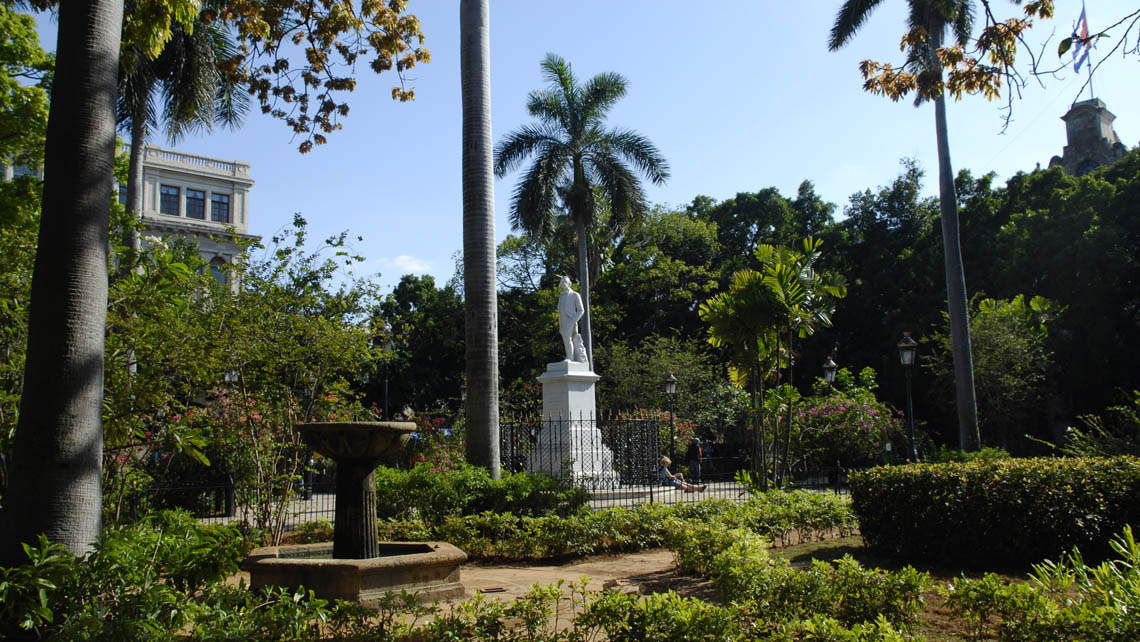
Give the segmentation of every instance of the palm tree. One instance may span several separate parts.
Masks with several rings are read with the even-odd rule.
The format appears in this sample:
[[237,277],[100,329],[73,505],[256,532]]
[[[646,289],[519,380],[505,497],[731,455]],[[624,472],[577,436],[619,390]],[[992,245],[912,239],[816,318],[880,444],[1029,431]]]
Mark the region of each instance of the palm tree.
[[0,520],[0,564],[27,564],[20,543],[34,544],[41,533],[78,555],[88,551],[101,527],[101,481],[104,339],[107,302],[107,246],[115,144],[115,103],[123,2],[114,0],[59,4],[58,46],[45,149],[45,181],[38,248],[33,274],[24,386],[14,443],[11,475]]
[[[780,246],[763,244],[756,248],[755,255],[761,266],[760,270],[744,269],[734,273],[728,289],[703,303],[699,309],[700,318],[708,324],[708,340],[713,346],[726,349],[731,363],[730,375],[734,383],[749,390],[753,415],[753,425],[758,426],[754,457],[764,487],[771,481],[778,485],[782,482],[791,442],[791,405],[787,406],[788,418],[783,439],[784,457],[780,457],[781,438],[777,428],[770,444],[763,421],[763,382],[784,365],[791,370],[794,336],[808,337],[819,327],[830,326],[836,299],[846,296],[846,286],[843,277],[816,270],[822,240],[804,238],[802,252]],[[786,337],[786,344],[781,345],[781,333]]]
[[756,432],[752,455],[754,469],[761,474],[761,483],[766,487],[768,481],[767,464],[769,451],[762,410],[764,403],[764,383],[779,366],[780,359],[778,331],[781,315],[778,303],[763,282],[764,276],[759,272],[745,268],[734,273],[727,289],[699,305],[700,319],[708,324],[708,341],[713,346],[725,350],[730,364],[729,375],[734,384],[749,391],[752,427]]
[[[822,240],[809,237],[803,240],[802,252],[787,247],[762,244],[755,251],[756,258],[762,264],[763,284],[776,303],[780,312],[779,319],[782,324],[778,331],[786,333],[785,354],[789,355],[787,366],[788,371],[787,382],[792,385],[793,371],[794,338],[808,338],[818,327],[831,327],[836,300],[845,297],[847,290],[843,276],[817,270],[816,265],[821,256]],[[780,437],[778,429],[773,439],[773,480],[777,486],[781,485],[789,458],[792,438],[793,402],[786,405],[787,417],[784,436],[784,455],[782,459],[778,456]]]
[[[216,21],[206,22],[198,19],[189,30],[178,21],[171,24],[173,35],[157,58],[150,58],[133,45],[121,66],[117,118],[120,128],[131,137],[126,210],[137,218],[142,210],[142,155],[150,130],[161,125],[167,130],[169,141],[174,144],[185,134],[199,129],[211,130],[215,122],[233,130],[240,126],[248,109],[248,94],[242,92],[233,75],[221,70],[239,52],[224,27]],[[128,233],[127,245],[131,254],[125,264],[132,265],[139,250],[139,231],[132,227]],[[161,121],[154,103],[156,90],[163,103]]]
[[500,179],[533,155],[534,161],[516,186],[509,218],[513,229],[521,229],[529,235],[545,238],[552,232],[557,197],[575,225],[578,243],[579,282],[585,311],[582,320],[582,334],[587,353],[587,361],[592,365],[588,253],[588,237],[599,209],[598,192],[608,200],[611,212],[609,224],[618,229],[643,217],[648,211],[645,194],[634,170],[659,186],[669,178],[669,166],[659,151],[647,138],[631,130],[604,128],[604,120],[609,110],[626,93],[627,79],[615,73],[598,74],[579,86],[568,62],[554,54],[547,54],[540,67],[551,86],[529,93],[527,106],[529,113],[540,121],[508,133],[495,151],[494,172]]
[[462,101],[463,107],[463,209],[466,379],[468,391],[465,407],[467,426],[467,458],[470,463],[487,468],[494,479],[500,475],[499,447],[497,293],[490,96],[489,0],[462,0],[460,4]]
[[[916,105],[928,99],[934,100],[939,170],[940,205],[944,247],[944,257],[955,375],[960,447],[964,450],[976,450],[981,445],[977,417],[964,271],[961,255],[958,220],[958,212],[948,140],[948,132],[944,92],[941,88],[942,66],[936,52],[942,45],[945,33],[949,28],[960,45],[967,45],[974,18],[973,3],[969,0],[908,0],[910,11],[908,21],[911,32],[921,30],[926,36],[917,40],[907,49],[907,66],[912,72],[934,76],[938,82],[937,92],[919,91]],[[829,48],[833,51],[845,45],[851,39],[881,0],[846,0],[840,9],[831,31]]]

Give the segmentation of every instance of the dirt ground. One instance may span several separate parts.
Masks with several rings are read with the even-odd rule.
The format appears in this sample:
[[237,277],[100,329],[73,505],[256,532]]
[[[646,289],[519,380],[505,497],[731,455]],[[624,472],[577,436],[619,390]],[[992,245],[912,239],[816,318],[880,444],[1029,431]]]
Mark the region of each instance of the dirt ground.
[[631,554],[609,555],[598,555],[557,565],[490,565],[468,564],[461,568],[461,581],[467,588],[467,598],[477,594],[506,599],[513,599],[525,595],[534,584],[547,585],[563,580],[568,584],[577,582],[584,576],[590,578],[588,590],[610,589],[644,594],[669,591],[697,595],[706,583],[677,573],[672,553],[665,549],[654,549]]

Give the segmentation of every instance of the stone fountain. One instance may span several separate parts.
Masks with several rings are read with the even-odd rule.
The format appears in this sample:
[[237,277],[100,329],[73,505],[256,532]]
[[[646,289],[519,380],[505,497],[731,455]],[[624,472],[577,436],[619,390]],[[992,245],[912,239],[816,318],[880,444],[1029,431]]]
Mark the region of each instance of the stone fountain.
[[295,428],[314,451],[334,460],[337,465],[334,543],[268,547],[253,550],[242,566],[250,575],[252,589],[264,586],[305,587],[324,599],[341,599],[373,604],[387,592],[405,590],[426,601],[464,596],[465,590],[460,581],[460,566],[468,557],[461,550],[445,542],[381,542],[378,538],[376,507],[375,470],[382,458],[400,451],[416,429],[413,422],[339,422],[299,424]]

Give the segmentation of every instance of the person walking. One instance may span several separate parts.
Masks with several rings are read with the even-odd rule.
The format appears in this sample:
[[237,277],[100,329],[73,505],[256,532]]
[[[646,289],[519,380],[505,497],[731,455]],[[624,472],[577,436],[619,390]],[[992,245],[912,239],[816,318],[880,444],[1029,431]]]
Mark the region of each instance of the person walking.
[[688,464],[690,477],[694,480],[699,483],[701,479],[701,466],[703,458],[703,453],[699,437],[693,437],[686,452],[686,459]]

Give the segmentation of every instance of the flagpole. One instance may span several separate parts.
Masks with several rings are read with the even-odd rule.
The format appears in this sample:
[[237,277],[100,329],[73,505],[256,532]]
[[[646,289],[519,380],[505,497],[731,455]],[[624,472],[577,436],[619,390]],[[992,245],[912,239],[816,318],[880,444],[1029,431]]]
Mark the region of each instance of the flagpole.
[[1089,81],[1090,100],[1095,100],[1095,93],[1093,89],[1093,66],[1091,56],[1091,50],[1087,61]]

